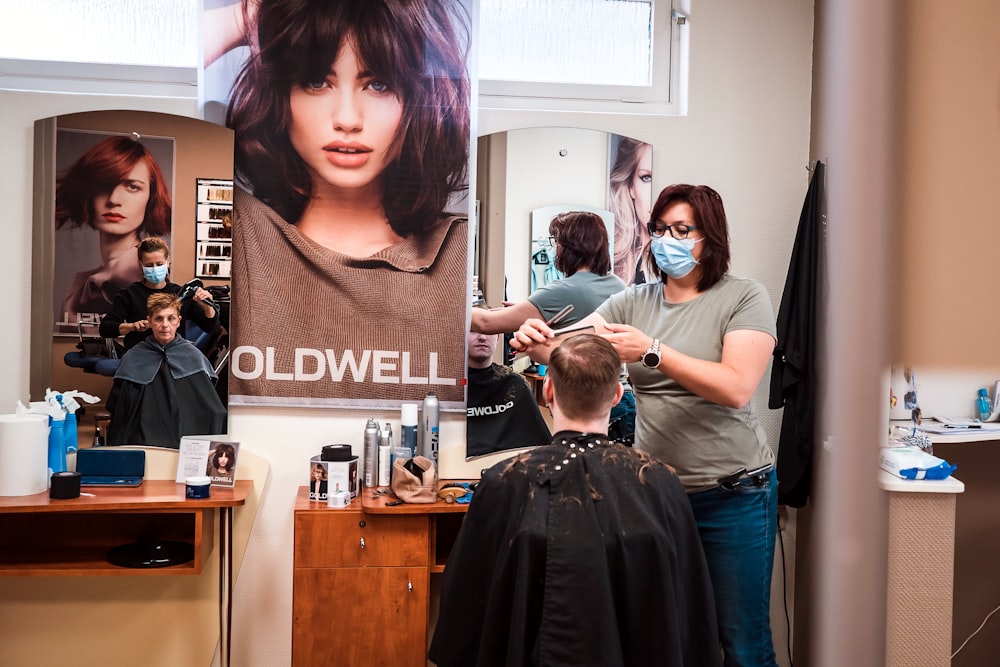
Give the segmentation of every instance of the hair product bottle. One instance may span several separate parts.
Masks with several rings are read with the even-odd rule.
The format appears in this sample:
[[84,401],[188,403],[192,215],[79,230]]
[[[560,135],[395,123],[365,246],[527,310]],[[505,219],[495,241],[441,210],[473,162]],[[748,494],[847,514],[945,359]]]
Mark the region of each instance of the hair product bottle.
[[392,437],[391,424],[387,422],[385,428],[380,432],[378,452],[378,475],[377,484],[382,487],[390,486],[391,482],[391,461]]
[[438,400],[434,392],[428,392],[424,400],[422,409],[421,450],[422,455],[436,463],[438,458],[439,440],[439,405]]
[[405,403],[401,405],[401,421],[400,444],[401,448],[409,450],[405,458],[411,458],[418,454],[418,413],[419,405],[415,403]]
[[380,443],[380,430],[378,424],[374,418],[369,418],[365,427],[363,445],[363,479],[365,488],[373,488],[377,486],[378,476],[378,450]]

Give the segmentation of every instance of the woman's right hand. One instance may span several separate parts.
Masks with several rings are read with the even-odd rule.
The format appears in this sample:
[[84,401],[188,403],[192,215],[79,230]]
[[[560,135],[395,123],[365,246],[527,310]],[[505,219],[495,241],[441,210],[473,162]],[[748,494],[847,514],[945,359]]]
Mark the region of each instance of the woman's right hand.
[[144,319],[132,323],[132,332],[140,332],[145,331],[148,327],[148,319]]
[[529,354],[539,345],[543,345],[554,338],[553,330],[542,320],[537,318],[528,318],[514,334],[510,344],[513,349]]

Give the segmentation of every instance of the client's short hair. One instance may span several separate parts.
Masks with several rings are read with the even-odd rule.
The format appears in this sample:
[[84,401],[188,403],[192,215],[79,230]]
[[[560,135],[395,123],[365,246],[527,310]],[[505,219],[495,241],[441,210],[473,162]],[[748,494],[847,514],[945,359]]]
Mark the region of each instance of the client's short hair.
[[604,338],[594,334],[579,334],[568,339],[552,351],[547,369],[558,398],[559,405],[566,416],[572,418],[586,418],[607,410],[616,395],[622,362],[615,348]]
[[181,301],[177,296],[169,293],[162,292],[153,294],[147,299],[147,312],[150,317],[157,312],[169,308],[174,308],[178,315],[180,315],[181,309]]

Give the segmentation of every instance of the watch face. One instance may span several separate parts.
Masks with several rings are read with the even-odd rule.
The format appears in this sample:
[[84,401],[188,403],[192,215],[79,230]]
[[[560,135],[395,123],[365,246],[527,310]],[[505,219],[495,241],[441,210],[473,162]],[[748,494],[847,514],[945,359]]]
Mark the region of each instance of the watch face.
[[643,365],[649,368],[654,368],[658,366],[660,362],[660,356],[658,352],[648,352],[643,356],[642,361]]

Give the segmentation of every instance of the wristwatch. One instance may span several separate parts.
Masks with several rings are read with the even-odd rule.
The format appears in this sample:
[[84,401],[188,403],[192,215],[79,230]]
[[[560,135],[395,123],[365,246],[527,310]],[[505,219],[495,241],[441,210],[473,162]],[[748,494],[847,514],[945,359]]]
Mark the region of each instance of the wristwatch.
[[661,357],[659,350],[660,345],[660,341],[654,338],[650,346],[641,358],[642,365],[648,368],[655,369],[660,365]]

